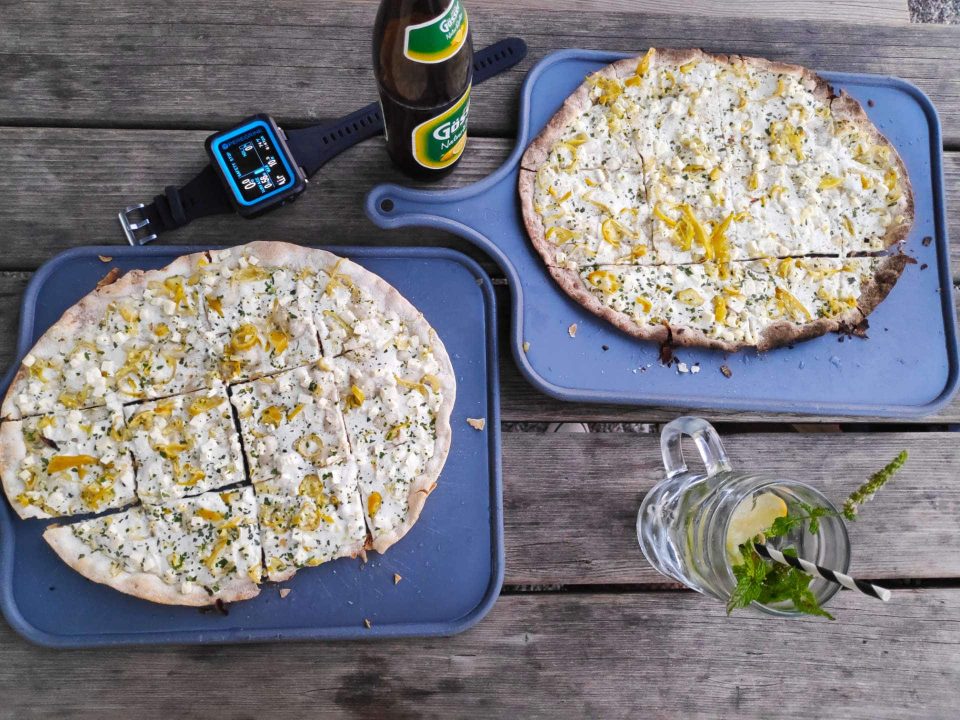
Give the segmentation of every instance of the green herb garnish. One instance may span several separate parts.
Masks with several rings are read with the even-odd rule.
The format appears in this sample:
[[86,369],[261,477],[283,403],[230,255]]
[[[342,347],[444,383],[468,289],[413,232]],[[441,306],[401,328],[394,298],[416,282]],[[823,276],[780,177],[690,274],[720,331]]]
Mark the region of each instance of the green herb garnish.
[[[841,516],[855,522],[859,506],[873,497],[907,461],[908,453],[904,450],[882,469],[873,475],[850,495],[843,505],[842,514],[829,509],[801,504],[802,514],[788,514],[777,518],[767,531],[738,547],[743,561],[731,567],[737,583],[727,603],[727,613],[747,607],[754,601],[766,605],[790,600],[797,612],[834,619],[832,615],[820,606],[809,586],[814,578],[795,568],[768,560],[755,552],[754,543],[762,543],[773,537],[782,537],[806,523],[811,534],[817,534],[821,518]],[[787,547],[781,550],[786,555],[797,556],[795,548]]]
[[892,477],[905,463],[908,457],[907,451],[903,450],[888,464],[869,478],[869,480],[854,491],[843,504],[843,515],[847,520],[855,521],[858,510],[858,506],[871,499],[875,493],[889,481]]

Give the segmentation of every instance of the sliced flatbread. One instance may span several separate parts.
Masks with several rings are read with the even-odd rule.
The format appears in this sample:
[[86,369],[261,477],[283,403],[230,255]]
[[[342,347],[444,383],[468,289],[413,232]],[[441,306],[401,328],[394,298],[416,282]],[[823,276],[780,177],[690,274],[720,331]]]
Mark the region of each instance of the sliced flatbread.
[[262,570],[260,540],[257,525],[256,503],[252,487],[231,492],[214,492],[166,504],[138,506],[121,513],[62,526],[50,526],[43,537],[66,563],[92,581],[108,585],[122,592],[157,603],[197,606],[248,599],[258,594]]
[[[753,346],[765,349],[841,328],[855,315],[834,312],[828,317],[798,313],[788,331],[767,332],[759,320],[731,332],[717,314],[685,306],[675,295],[644,287],[644,300],[627,308],[615,292],[602,291],[608,277],[621,277],[627,289],[660,275],[682,280],[677,271],[620,271],[623,267],[732,265],[723,273],[768,287],[782,286],[769,267],[754,261],[820,256],[841,259],[884,251],[905,240],[915,216],[911,186],[902,160],[852,97],[834,94],[824,80],[806,68],[754,58],[708,54],[701,51],[651,49],[645,55],[618,61],[587,77],[524,152],[517,185],[525,224],[532,243],[561,287],[597,314],[638,337],[662,342],[684,336],[684,342],[732,350]],[[885,266],[902,268],[906,261],[893,259]],[[636,314],[649,303],[653,313]],[[704,267],[690,272],[704,276]]]
[[18,514],[24,518],[47,518],[96,512],[124,506],[135,501],[133,462],[125,439],[122,413],[104,408],[74,410],[0,423],[0,474],[7,497]]
[[251,478],[255,484],[270,481],[297,483],[306,474],[315,472],[320,468],[340,466],[350,460],[350,450],[339,408],[331,374],[313,365],[233,386],[231,400],[237,411]]
[[[269,580],[286,580],[299,569],[391,546],[411,529],[440,474],[451,442],[450,417],[455,397],[454,371],[441,342],[422,314],[385,281],[357,264],[323,251],[284,243],[263,242],[184,257],[163,269],[114,277],[64,314],[26,358],[3,406],[8,419],[0,425],[0,472],[9,501],[23,517],[69,516],[142,503],[121,513],[46,530],[45,536],[62,558],[87,577],[155,602],[195,605],[254,596],[261,578],[263,552]],[[229,489],[248,480],[253,487]]]
[[300,568],[316,566],[342,557],[356,557],[362,553],[367,539],[367,533],[360,496],[356,489],[355,473],[351,487],[342,482],[333,483],[333,474],[328,468],[305,476],[294,495],[267,492],[270,483],[256,486],[261,537],[268,580],[277,581],[289,580]]
[[239,436],[234,425],[226,387],[218,382],[211,389],[125,407],[126,433],[136,464],[137,495],[145,503],[157,504],[178,498],[199,494],[238,483],[245,479]]

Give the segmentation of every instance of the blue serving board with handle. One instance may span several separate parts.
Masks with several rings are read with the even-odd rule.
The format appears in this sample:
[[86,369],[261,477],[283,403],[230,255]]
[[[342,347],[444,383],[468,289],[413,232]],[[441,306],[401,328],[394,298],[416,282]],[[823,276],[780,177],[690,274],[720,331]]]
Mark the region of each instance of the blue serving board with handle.
[[[134,598],[88,580],[66,566],[42,540],[42,530],[53,521],[20,520],[5,501],[0,504],[0,605],[9,623],[28,640],[47,646],[72,647],[152,643],[216,643],[298,639],[348,639],[456,634],[475,624],[492,607],[502,584],[504,567],[499,424],[499,397],[494,294],[489,278],[474,261],[455,251],[439,248],[333,248],[333,252],[350,258],[384,278],[420,309],[441,337],[453,363],[458,387],[452,418],[453,438],[450,452],[438,484],[409,534],[384,554],[369,553],[368,562],[349,558],[300,571],[290,582],[265,584],[257,598],[229,605],[227,616],[215,610],[165,606]],[[24,295],[17,352],[18,363],[39,336],[70,306],[89,292],[112,266],[124,270],[161,267],[183,254],[204,249],[197,247],[102,247],[75,248],[52,259],[35,274]],[[466,418],[487,418],[482,433],[467,425]],[[11,380],[16,364],[2,381],[4,393]],[[288,597],[280,599],[278,587],[291,588]],[[97,256],[112,256],[107,264]]]
[[[491,255],[508,278],[512,296],[511,350],[527,380],[544,393],[564,400],[627,404],[838,415],[917,416],[933,413],[947,404],[958,387],[958,350],[945,218],[940,123],[932,103],[918,88],[898,78],[836,73],[821,73],[838,90],[843,89],[860,101],[873,121],[898,149],[907,167],[915,192],[916,220],[905,250],[917,260],[870,318],[869,340],[831,335],[761,354],[751,350],[729,355],[717,351],[682,349],[677,358],[700,371],[683,373],[658,361],[659,347],[623,334],[566,296],[553,281],[525,233],[516,191],[521,153],[586,75],[628,54],[566,49],[549,55],[531,70],[522,87],[517,145],[501,169],[476,184],[454,191],[421,191],[390,185],[377,186],[367,197],[367,213],[379,226],[392,228],[415,225],[443,228],[470,240]],[[724,363],[733,373],[728,379],[719,369]],[[568,327],[576,322],[576,338],[569,337]]]

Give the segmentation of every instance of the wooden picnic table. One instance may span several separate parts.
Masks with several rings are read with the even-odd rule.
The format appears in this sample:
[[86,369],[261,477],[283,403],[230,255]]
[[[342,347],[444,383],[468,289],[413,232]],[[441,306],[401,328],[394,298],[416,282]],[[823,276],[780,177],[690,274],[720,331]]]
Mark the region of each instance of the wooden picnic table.
[[[309,643],[59,651],[32,646],[0,622],[0,718],[56,717],[139,718],[195,716],[243,718],[339,714],[366,717],[812,717],[956,717],[960,690],[960,445],[949,427],[960,422],[960,398],[933,417],[902,421],[700,411],[718,423],[735,464],[804,479],[839,499],[902,448],[911,451],[907,466],[852,527],[853,574],[884,581],[896,591],[888,605],[843,592],[832,606],[840,620],[779,620],[748,612],[726,617],[720,604],[667,582],[644,563],[633,528],[641,497],[661,475],[657,435],[647,431],[680,414],[676,409],[565,404],[542,395],[525,383],[505,351],[501,360],[506,576],[502,597],[481,624],[457,637],[360,643]],[[209,132],[266,109],[289,127],[335,118],[375,98],[368,48],[376,2],[245,4],[225,0],[111,3],[28,0],[2,5],[0,21],[0,239],[0,295],[8,308],[0,317],[0,366],[13,362],[18,303],[32,271],[58,251],[84,244],[122,243],[116,211],[194,173],[203,164],[202,141]],[[525,37],[531,51],[520,68],[475,90],[467,157],[441,187],[461,186],[491,173],[509,153],[515,131],[518,89],[526,69],[554,48],[579,47],[621,50],[690,45],[794,61],[819,69],[899,75],[919,85],[937,105],[943,121],[949,231],[960,238],[960,28],[904,24],[907,3],[799,0],[744,3],[748,17],[730,17],[732,3],[597,0],[589,13],[581,2],[467,0],[477,47],[512,33]],[[180,244],[228,244],[266,238],[306,243],[448,245],[472,254],[497,278],[498,268],[466,242],[435,230],[382,231],[361,210],[366,191],[378,181],[406,182],[388,164],[381,139],[375,138],[326,166],[297,205],[250,223],[229,217],[201,220],[161,241]],[[546,421],[599,423],[588,433],[538,433]],[[509,299],[499,279],[503,332]]]

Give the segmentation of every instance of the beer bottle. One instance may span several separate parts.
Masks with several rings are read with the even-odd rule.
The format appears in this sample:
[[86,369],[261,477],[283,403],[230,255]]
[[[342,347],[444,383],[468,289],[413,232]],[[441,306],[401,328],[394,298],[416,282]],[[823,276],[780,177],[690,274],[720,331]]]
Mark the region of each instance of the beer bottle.
[[467,139],[467,124],[473,68],[473,50],[467,15],[460,0],[381,0],[374,30],[373,59],[385,129],[387,149],[394,163],[403,171],[415,177],[428,179],[440,177],[450,171],[462,155]]

